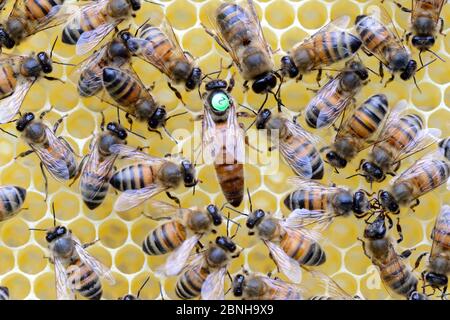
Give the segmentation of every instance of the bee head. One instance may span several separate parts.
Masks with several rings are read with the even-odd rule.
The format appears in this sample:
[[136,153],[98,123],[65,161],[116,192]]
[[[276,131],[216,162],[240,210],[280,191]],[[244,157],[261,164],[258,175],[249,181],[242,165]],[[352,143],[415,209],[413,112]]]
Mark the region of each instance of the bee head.
[[41,67],[43,72],[46,74],[51,73],[53,69],[52,66],[52,61],[51,59],[46,52],[39,52],[37,55],[37,59]]
[[185,86],[186,90],[189,91],[193,90],[194,89],[198,86],[199,86],[202,80],[202,72],[200,68],[196,67],[195,66],[186,81]]
[[376,240],[383,239],[385,236],[387,231],[385,223],[385,218],[384,214],[380,214],[373,222],[368,224],[365,229],[364,232],[364,237],[372,240]]
[[252,89],[255,93],[259,94],[260,93],[264,93],[269,91],[275,87],[277,83],[277,79],[273,72],[269,72],[271,73],[267,73],[260,76],[254,81],[252,85]]
[[414,60],[409,60],[404,70],[400,75],[400,76],[402,80],[407,80],[414,76],[417,69],[417,62]]
[[355,25],[356,25],[365,18],[368,16],[366,15],[358,15],[355,20]]
[[111,122],[107,124],[107,130],[117,137],[122,140],[125,140],[127,137],[127,133],[125,129],[119,124],[115,122]]
[[9,49],[12,49],[15,45],[15,41],[11,38],[6,29],[2,26],[0,26],[0,42],[1,46],[3,46]]
[[226,89],[228,86],[228,84],[226,80],[218,79],[214,79],[216,80],[212,80],[207,83],[206,82],[205,88],[207,91],[211,91],[219,89]]
[[435,37],[431,35],[426,36],[428,35],[423,36],[415,35],[414,37],[413,35],[411,42],[413,46],[420,50],[425,50],[429,49],[434,45],[435,41]]
[[20,132],[24,131],[28,124],[34,120],[35,118],[34,114],[32,113],[27,113],[19,119],[16,123],[16,129]]
[[216,206],[212,204],[208,205],[207,208],[206,207],[208,214],[211,216],[214,226],[219,226],[222,222],[222,217],[217,206]]
[[334,167],[339,168],[345,168],[347,164],[347,161],[339,155],[336,151],[330,150],[330,151],[326,153],[326,158],[329,163]]
[[63,236],[67,233],[67,229],[63,226],[58,226],[48,231],[46,235],[46,241],[49,243]]
[[133,11],[138,11],[141,7],[141,1],[139,0],[130,0],[130,3]]
[[336,194],[336,195],[334,199],[334,206],[337,213],[342,214],[347,214],[352,211],[353,207],[353,197],[350,192],[346,191],[341,191]]
[[258,209],[249,214],[246,223],[247,228],[252,229],[261,223],[265,216],[265,212],[261,209]]
[[234,252],[236,249],[237,248],[235,243],[229,238],[228,237],[220,236],[221,237],[217,237],[215,243],[221,248],[226,251],[230,252]]
[[121,298],[118,299],[120,300],[138,300],[137,297],[131,294],[128,294],[126,295]]
[[381,204],[382,207],[386,210],[393,213],[398,213],[400,208],[398,202],[390,192],[382,190],[379,194],[379,200]]
[[195,178],[195,168],[193,164],[189,161],[187,160],[183,160],[181,164],[183,179],[185,187],[189,188],[190,187],[194,187],[197,183],[196,179]]
[[154,129],[156,129],[164,125],[166,120],[166,117],[167,113],[164,107],[158,107],[149,119],[148,122],[148,124],[149,128]]
[[433,272],[427,272],[425,276],[425,279],[428,284],[435,288],[439,288],[442,287],[447,286],[448,282],[448,278],[446,275]]
[[408,298],[408,300],[429,300],[427,295],[422,293],[420,293],[415,290],[416,291],[411,292],[411,293]]
[[235,297],[241,297],[243,294],[243,288],[245,284],[245,276],[241,274],[239,274],[234,277],[232,285],[233,289],[233,293]]
[[268,109],[263,109],[257,116],[256,125],[257,129],[265,129],[266,127],[267,122],[270,120],[272,114],[270,110]]
[[357,214],[363,214],[369,210],[370,210],[370,203],[366,193],[362,190],[359,190],[354,193],[353,198],[353,211]]
[[299,71],[295,64],[290,56],[286,55],[281,58],[281,66],[282,74],[285,75],[289,76],[291,78],[295,78],[299,73]]
[[368,183],[370,183],[374,181],[379,182],[383,181],[385,179],[385,175],[382,169],[374,163],[373,162],[365,161],[362,166],[361,168],[364,173],[365,178]]

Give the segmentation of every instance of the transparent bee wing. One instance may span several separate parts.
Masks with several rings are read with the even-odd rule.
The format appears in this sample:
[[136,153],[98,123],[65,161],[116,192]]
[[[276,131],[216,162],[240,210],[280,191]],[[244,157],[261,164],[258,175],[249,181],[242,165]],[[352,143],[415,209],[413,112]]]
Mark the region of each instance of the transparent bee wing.
[[441,130],[434,128],[430,128],[428,129],[424,129],[417,133],[414,139],[410,140],[408,144],[401,150],[397,154],[394,159],[394,162],[398,162],[403,160],[414,154],[423,150],[435,143],[437,143],[441,134]]
[[68,278],[65,267],[64,266],[61,260],[61,259],[52,256],[52,260],[54,261],[55,272],[56,288],[56,295],[58,300],[74,300],[75,296],[73,290],[69,287]]
[[69,78],[73,83],[77,85],[82,74],[86,78],[86,71],[93,72],[91,71],[95,70],[98,72],[89,75],[91,76],[82,80],[91,87],[95,86],[100,88],[102,87],[101,70],[97,68],[107,57],[108,44],[103,46],[77,65],[69,74]]
[[121,159],[130,159],[136,161],[140,161],[152,164],[155,163],[159,163],[167,161],[167,159],[153,157],[145,153],[134,147],[133,147],[126,145],[121,144],[117,144],[110,147],[110,151],[113,153],[117,154]]
[[111,31],[113,31],[122,20],[116,20],[110,23],[103,24],[92,30],[82,33],[76,44],[76,55],[83,55],[87,53],[97,46]]
[[202,300],[224,300],[224,284],[227,268],[223,267],[216,270],[209,274],[202,286],[201,291],[201,296]]
[[413,1],[413,4],[411,16],[411,20],[413,21],[422,15],[422,12],[426,10],[429,15],[431,15],[431,16],[435,23],[439,23],[440,14],[444,5],[447,1],[448,0],[430,0],[425,2],[421,1]]
[[127,190],[121,193],[117,199],[114,205],[114,210],[118,212],[123,212],[131,209],[143,203],[150,198],[161,192],[168,189],[158,184],[152,184],[144,188],[133,190]]
[[354,300],[354,297],[349,294],[335,281],[330,277],[324,273],[316,270],[307,270],[317,281],[319,286],[327,289],[327,296],[328,296],[334,299],[341,300]]
[[153,218],[174,217],[174,216],[181,217],[183,212],[190,210],[190,209],[179,208],[178,206],[175,206],[166,202],[154,200],[150,200],[149,204],[152,209],[150,211],[149,215]]
[[434,227],[432,231],[431,238],[433,240],[432,247],[430,253],[430,257],[434,258],[439,255],[441,257],[446,257],[446,258],[450,264],[450,251],[442,244],[435,239],[435,231],[437,226],[441,226],[440,229],[450,226],[450,205],[443,205],[438,217],[437,216],[436,221]]
[[0,124],[6,123],[12,120],[16,116],[19,111],[22,104],[29,90],[35,81],[33,80],[22,77],[19,77],[19,82],[16,86],[12,94],[0,100]]
[[207,108],[204,108],[204,117],[202,123],[202,147],[203,161],[208,164],[213,163],[214,160],[219,151],[222,146],[223,141],[219,141],[221,140],[219,136],[216,132],[216,125],[212,117],[211,111]]
[[272,256],[280,271],[287,276],[290,281],[294,283],[301,283],[302,274],[301,269],[297,261],[288,256],[279,246],[269,241],[264,240],[265,245],[267,246]]
[[323,210],[294,209],[282,224],[288,228],[296,229],[300,229],[310,225],[314,225],[317,229],[322,230],[327,228],[332,221],[336,216],[332,213],[327,212]]
[[290,177],[287,182],[296,188],[304,190],[313,191],[319,190],[322,193],[329,194],[333,194],[339,191],[345,189],[341,187],[334,187],[326,186],[315,181],[301,178],[302,177]]
[[171,253],[167,259],[164,269],[163,269],[166,276],[173,276],[177,275],[181,272],[187,261],[190,255],[192,250],[195,246],[201,237],[201,235],[194,235],[183,242],[181,246],[180,246]]
[[92,269],[98,276],[103,278],[108,281],[109,285],[115,285],[115,280],[109,268],[105,266],[101,263],[95,258],[88,253],[80,242],[80,240],[73,235],[72,236],[75,245],[75,249],[81,261]]
[[260,20],[257,14],[253,0],[245,0],[247,1],[242,1],[242,7],[247,10],[251,14],[252,20],[251,26],[248,27],[256,26],[255,30],[257,30],[257,31],[259,42],[263,44],[267,54],[270,57],[272,57],[272,50],[265,37],[262,29]]
[[[282,292],[288,291],[291,292],[295,292],[299,295],[300,300],[303,299],[303,295],[304,291],[300,286],[286,282],[280,279],[276,279],[270,278],[266,276],[261,276],[262,281],[269,287],[270,287],[277,291]],[[276,294],[273,298],[276,300],[280,300],[280,297]]]
[[[36,153],[47,169],[56,180],[61,181],[70,179],[70,174],[68,166],[68,162],[72,162],[76,163],[75,157],[72,151],[57,137],[55,135],[52,130],[46,127],[45,131],[50,147],[51,148],[46,148],[40,144],[30,144],[31,147]],[[60,158],[55,157],[59,154]]]
[[245,139],[245,134],[243,129],[239,125],[234,100],[229,109],[229,115],[227,121],[227,126],[228,128],[226,136],[226,148],[227,152],[232,152],[233,159],[239,163],[244,163],[245,159],[244,149]]
[[172,59],[184,61],[188,63],[192,62],[191,61],[190,55],[186,55],[181,46],[175,33],[171,24],[167,18],[168,17],[164,17],[161,23],[160,28],[168,38],[170,41],[172,45],[172,53],[175,57]]

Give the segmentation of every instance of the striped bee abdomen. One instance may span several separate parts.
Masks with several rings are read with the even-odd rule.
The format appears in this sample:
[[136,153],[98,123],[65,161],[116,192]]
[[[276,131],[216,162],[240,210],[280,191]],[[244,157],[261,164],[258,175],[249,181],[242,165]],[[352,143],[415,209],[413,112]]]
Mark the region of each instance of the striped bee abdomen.
[[[102,203],[106,196],[109,188],[108,178],[99,175],[94,172],[90,171],[91,172],[84,172],[80,181],[80,192],[83,200],[87,207],[92,210],[98,207]],[[105,181],[98,188],[96,183],[100,179]]]
[[14,74],[14,71],[12,66],[8,63],[4,63],[0,65],[0,98],[3,98],[11,94],[15,89],[17,82],[17,80]]
[[384,283],[396,293],[403,296],[408,297],[412,291],[416,290],[418,282],[417,278],[414,275],[404,264],[397,259],[393,259],[385,265],[380,269],[380,276]]
[[85,70],[80,76],[78,83],[78,91],[81,97],[89,97],[94,95],[98,93],[103,87],[103,82],[101,75],[101,71],[96,68],[92,68],[94,69]]
[[427,165],[419,166],[415,167],[414,171],[414,175],[409,182],[412,184],[414,190],[412,195],[414,199],[419,197],[424,194],[434,189],[447,182],[450,176],[450,165],[447,161],[439,160],[430,160]]
[[145,239],[143,243],[143,250],[146,254],[151,255],[161,255],[166,253],[171,252],[181,245],[186,239],[186,231],[185,226],[178,221],[176,220],[163,224],[152,231]]
[[82,11],[81,15],[76,17],[66,25],[63,31],[62,36],[62,42],[68,44],[76,44],[81,35],[85,32],[93,30],[107,22],[107,18],[99,9],[98,7],[93,10],[88,10]]
[[[346,99],[345,92],[339,92],[338,90],[334,90],[329,94],[319,98],[313,100],[313,102],[308,105],[305,116],[306,123],[312,128],[320,128],[325,127],[332,124],[336,119],[329,116],[324,116],[324,110],[334,110],[328,114],[335,114],[339,115],[344,108],[341,106],[339,106],[339,102]],[[339,108],[342,110],[337,110]],[[319,119],[320,115],[322,117]]]
[[67,280],[71,288],[76,291],[81,295],[86,298],[90,300],[100,300],[102,295],[102,289],[100,280],[97,274],[88,266],[78,259],[75,263],[69,266],[66,271],[68,278]]
[[313,192],[305,190],[298,190],[291,193],[284,199],[284,203],[286,207],[290,210],[300,209],[317,210],[327,210],[328,208],[329,200],[326,194],[319,191],[313,191]]
[[299,262],[300,265],[317,266],[322,264],[326,261],[326,257],[325,253],[319,244],[315,242],[311,239],[298,232],[294,233],[291,232],[284,235],[281,241],[280,246],[286,253],[290,257]]
[[447,250],[450,250],[450,208],[449,210],[448,206],[446,211],[442,213],[442,215],[439,219],[434,228],[432,234],[432,238],[434,243]]
[[55,9],[52,11],[53,8],[64,3],[64,0],[28,0],[24,1],[25,5],[25,10],[27,19],[32,20],[36,20],[41,19],[48,15],[51,12],[53,16],[56,12]]
[[180,276],[176,284],[176,295],[181,299],[192,299],[197,297],[200,295],[202,286],[209,274],[209,271],[201,266],[194,267],[196,268],[189,269]]
[[375,19],[369,16],[361,15],[356,17],[356,29],[359,34],[362,41],[365,47],[372,52],[383,51],[394,42],[395,42],[391,34],[387,28]]
[[0,300],[9,300],[9,289],[7,287],[1,286],[0,287]]
[[132,77],[127,73],[119,69],[107,67],[103,69],[103,83],[107,91],[112,98],[119,104],[125,106],[129,106],[135,104],[141,96],[142,88],[140,84]]
[[445,139],[444,139],[439,142],[439,147],[444,155],[449,161],[450,159],[450,137]]
[[11,218],[20,211],[25,200],[26,194],[27,193],[25,189],[20,187],[14,186],[4,186],[0,188],[0,222]]
[[154,182],[156,172],[154,172],[154,168],[152,166],[143,164],[135,164],[123,168],[113,174],[110,180],[110,184],[115,188],[121,191],[130,190],[141,189],[148,186]]

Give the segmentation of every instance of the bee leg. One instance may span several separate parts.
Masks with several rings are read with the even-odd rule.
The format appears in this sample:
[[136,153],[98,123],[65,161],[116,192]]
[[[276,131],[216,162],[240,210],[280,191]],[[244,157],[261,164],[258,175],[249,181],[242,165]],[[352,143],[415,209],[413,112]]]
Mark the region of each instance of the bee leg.
[[405,7],[401,4],[395,1],[393,1],[394,4],[403,11],[409,13],[413,12],[412,11],[411,9]]
[[161,282],[159,282],[159,286],[160,290],[161,300],[165,301],[163,300],[165,300],[164,296]]
[[102,120],[101,119],[100,127],[101,131],[105,131],[105,121],[106,123],[105,117],[103,112],[101,112],[101,116]]
[[379,66],[379,70],[380,82],[381,84],[384,77],[383,63],[380,61]]
[[244,93],[248,91],[249,90],[248,81],[245,81],[243,84],[244,89]]
[[409,258],[411,255],[413,250],[416,250],[414,249],[406,249],[408,250],[404,250],[401,254],[400,252],[400,256],[399,254],[400,258],[405,259]]
[[133,119],[132,119],[130,114],[128,113],[126,113],[125,117],[130,126],[129,130],[132,131]]
[[394,81],[395,77],[395,76],[393,73],[392,75],[386,82],[384,86],[386,88],[389,83],[393,81]]
[[169,88],[173,91],[175,95],[182,103],[182,104],[186,106],[186,104],[183,100],[181,95],[179,91],[168,82],[167,83]]
[[56,133],[57,129],[58,129],[60,124],[61,124],[65,117],[66,119],[67,115],[64,115],[64,116],[57,120],[54,125],[53,128],[53,133]]
[[444,21],[442,17],[439,18],[440,23],[440,27],[439,32],[441,35],[445,36],[447,35],[443,33],[444,25]]
[[148,128],[147,127],[148,131],[158,134],[161,140],[163,139],[161,132],[159,130],[153,129],[149,127]]
[[423,252],[425,253],[420,254],[416,260],[413,271],[416,270],[419,266],[423,258],[427,255],[428,255],[428,252]]
[[44,183],[45,197],[44,201],[47,201],[48,195],[48,182],[46,174],[44,170],[44,167],[43,162],[40,162],[40,168],[43,175]]
[[53,106],[52,106],[47,110],[43,111],[39,116],[39,119],[42,120],[53,108]]
[[368,253],[366,248],[366,244],[364,240],[358,237],[357,240],[358,240],[362,243],[362,247],[364,255],[368,258],[371,259],[370,255]]
[[230,78],[228,86],[226,90],[230,93],[233,89],[235,85],[234,75],[233,74],[231,78]]
[[172,200],[181,208],[181,204],[179,199],[175,196],[171,195],[170,192],[166,192],[167,197]]
[[412,206],[411,204],[410,208],[414,213],[415,211],[415,207],[416,207],[420,204],[420,200],[418,199],[416,199],[416,201]]
[[299,74],[296,79],[296,82],[298,82],[302,80],[303,76],[303,74]]
[[70,188],[77,180],[80,176],[82,172],[82,170],[87,159],[88,159],[88,155],[84,155],[82,159],[77,169],[77,170],[76,174],[72,180],[72,181],[69,185]]
[[391,228],[392,230],[393,224],[392,218],[388,215],[386,215],[386,217],[388,221],[388,227],[389,231]]
[[318,87],[321,87],[320,80],[321,82],[322,74],[322,70],[323,69],[319,68],[316,76],[316,81],[318,85]]
[[14,158],[16,161],[16,159],[25,157],[35,152],[33,151],[35,150],[28,150],[26,151],[21,153]]
[[413,33],[409,32],[405,34],[405,39],[408,44],[409,42],[410,37],[412,34]]
[[229,49],[223,43],[219,37],[213,32],[206,27],[202,22],[201,24],[207,34],[211,36],[226,52],[229,52]]

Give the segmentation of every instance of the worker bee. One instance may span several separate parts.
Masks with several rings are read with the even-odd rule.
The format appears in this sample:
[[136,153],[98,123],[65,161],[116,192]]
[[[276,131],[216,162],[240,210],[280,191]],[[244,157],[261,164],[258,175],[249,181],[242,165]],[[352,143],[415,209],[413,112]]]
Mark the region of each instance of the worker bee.
[[346,64],[345,68],[337,75],[331,79],[318,91],[316,95],[309,103],[306,108],[305,120],[310,127],[318,129],[332,125],[346,108],[350,105],[356,95],[368,81],[368,72],[366,68],[360,61],[354,60],[349,60]]
[[18,155],[17,158],[26,156],[32,153],[36,153],[41,162],[41,170],[44,177],[46,198],[48,194],[46,173],[43,169],[44,165],[51,175],[58,181],[69,180],[76,177],[79,171],[77,162],[72,148],[67,141],[61,137],[57,137],[55,134],[63,118],[59,119],[54,126],[52,130],[41,121],[47,112],[42,112],[38,121],[35,117],[33,113],[25,113],[16,123],[16,128],[21,134],[23,139],[32,149]]
[[133,12],[141,8],[141,0],[97,0],[81,6],[77,10],[76,14],[72,15],[63,30],[62,35],[62,42],[71,45],[76,45],[76,55],[83,55],[91,50],[107,35],[113,30],[123,21],[133,16]]
[[78,66],[74,74],[76,79],[78,92],[82,97],[90,97],[96,95],[103,87],[103,78],[102,80],[103,69],[108,66],[112,66],[119,67],[130,61],[131,55],[126,46],[125,42],[122,38],[122,33],[119,34],[84,61]]
[[96,241],[83,245],[77,237],[73,235],[72,231],[64,226],[56,225],[56,221],[54,205],[52,203],[52,210],[54,222],[54,227],[47,229],[32,229],[30,230],[42,231],[46,232],[46,239],[50,253],[50,262],[54,264],[55,268],[56,288],[56,292],[58,300],[74,299],[74,292],[78,292],[82,296],[91,300],[101,300],[102,292],[100,277],[105,278],[112,286],[115,282],[114,278],[109,269],[89,254],[86,250],[89,246],[93,245]]
[[8,288],[4,286],[0,286],[0,300],[9,300],[10,296],[9,295],[9,290]]
[[0,79],[0,124],[10,122],[18,112],[26,95],[33,84],[42,77],[48,80],[56,80],[56,78],[47,76],[53,69],[52,53],[48,54],[44,52],[40,52],[35,56],[25,56],[0,54],[0,68],[1,72]]
[[138,162],[122,168],[114,173],[110,180],[110,184],[116,189],[122,192],[116,201],[113,209],[121,213],[139,205],[159,193],[165,191],[169,197],[179,203],[178,199],[170,194],[169,191],[176,188],[182,183],[188,188],[195,186],[198,182],[195,176],[195,166],[189,161],[180,157],[172,156],[168,156],[164,158],[156,158],[140,151],[135,148],[123,145],[114,145],[110,147],[111,153],[120,154],[122,158],[134,160]]
[[27,192],[24,188],[16,186],[0,186],[0,221],[4,221],[13,217],[22,210],[23,205],[26,197]]
[[[413,60],[409,51],[403,44],[393,23],[387,12],[383,9],[377,13],[375,12],[370,15],[361,15],[357,16],[355,21],[356,29],[363,43],[363,50],[369,55],[374,55],[380,62],[379,74],[383,79],[383,65],[392,73],[392,77],[387,82],[393,81],[396,73],[400,73],[400,78],[405,81],[414,76],[417,70],[417,62]],[[389,27],[393,28],[395,32],[389,31]]]
[[183,267],[176,284],[176,294],[181,299],[192,299],[201,296],[201,300],[224,300],[224,282],[228,266],[232,259],[238,257],[240,252],[236,253],[237,247],[231,238],[221,236],[216,238],[215,243],[210,243],[207,249],[190,257],[189,262]]
[[204,107],[204,112],[202,124],[202,150],[207,160],[211,157],[213,161],[219,183],[226,199],[232,206],[237,207],[241,204],[244,194],[244,152],[245,134],[238,122],[235,102],[229,93],[232,88],[230,83],[230,87],[225,80],[212,80],[205,85],[206,91],[203,95]]
[[441,151],[445,157],[449,160],[450,160],[450,137],[443,139],[438,144]]
[[[439,290],[442,294],[442,298],[446,297],[446,292],[448,284],[448,275],[450,271],[450,206],[444,205],[435,223],[431,236],[433,242],[431,250],[429,254],[428,265],[426,270],[422,272],[422,278],[427,285],[435,290]],[[415,268],[418,267],[423,257],[429,253],[424,253],[419,256],[416,262]]]
[[364,253],[379,270],[381,279],[389,293],[400,295],[410,299],[419,299],[423,297],[417,290],[418,279],[410,268],[403,261],[411,255],[411,250],[406,250],[400,254],[397,253],[391,240],[388,236],[385,221],[386,217],[382,211],[373,222],[368,224],[364,231],[364,236],[367,240],[367,244],[363,239],[358,238],[362,243]]
[[[109,186],[109,181],[111,177],[113,166],[119,154],[111,152],[110,147],[116,144],[122,144],[126,143],[127,133],[125,129],[119,124],[111,121],[107,126],[107,131],[101,133],[98,137],[93,140],[94,144],[90,146],[90,152],[80,166],[81,170],[80,187],[80,192],[83,200],[87,207],[92,210],[98,207],[103,201],[107,194]],[[104,124],[102,122],[102,132]]]
[[389,112],[384,123],[377,140],[369,153],[369,160],[363,159],[360,164],[358,170],[362,170],[363,174],[356,174],[364,176],[367,182],[381,182],[386,178],[386,174],[394,175],[400,166],[402,160],[424,149],[435,142],[435,137],[440,135],[440,131],[436,129],[423,129],[423,119],[419,115],[413,114],[408,114],[401,116],[402,112],[407,108],[407,104],[404,100],[399,102],[395,108]]
[[168,84],[169,88],[174,91],[177,97],[182,100],[180,93],[172,86],[170,82],[176,84],[183,83],[187,92],[199,86],[202,80],[202,70],[196,65],[195,60],[190,53],[182,49],[177,39],[172,27],[167,19],[164,18],[160,26],[154,26],[147,23],[140,27],[136,36],[134,38],[128,31],[123,34],[127,39],[126,43],[131,53],[140,57],[155,67],[168,77],[170,81]]
[[402,173],[398,176],[391,180],[389,191],[380,190],[378,199],[382,207],[386,210],[393,213],[398,213],[401,207],[409,205],[414,201],[416,202],[409,207],[413,209],[420,204],[419,198],[425,194],[437,188],[447,182],[448,189],[450,189],[450,161],[444,157],[441,150],[436,151],[426,155],[417,161]]
[[39,32],[59,25],[65,22],[71,14],[68,9],[73,7],[72,6],[64,5],[64,0],[15,0],[14,7],[6,20],[0,26],[0,45],[10,49],[19,44],[24,39]]
[[382,125],[382,123],[388,111],[388,104],[387,97],[383,94],[378,94],[370,97],[359,107],[352,112],[346,113],[348,114],[342,122],[331,146],[324,148],[327,150],[326,157],[329,164],[335,168],[345,168],[348,162],[355,158],[358,153],[368,147],[373,141],[370,140]]
[[352,56],[358,51],[362,43],[360,39],[353,34],[343,31],[348,25],[350,21],[350,16],[343,16],[330,22],[310,37],[301,42],[296,44],[287,54],[281,58],[281,67],[283,75],[292,78],[298,77],[300,80],[304,74],[308,73],[314,70],[318,70],[317,81],[320,81],[322,71],[321,67],[327,66]]
[[211,204],[204,208],[195,207],[189,208],[179,208],[163,202],[153,201],[152,203],[155,208],[154,213],[150,218],[155,219],[155,215],[159,218],[166,216],[173,216],[170,221],[159,226],[150,232],[144,241],[142,246],[145,253],[149,255],[161,255],[171,252],[163,269],[165,274],[171,276],[179,274],[186,262],[192,250],[202,236],[211,232],[216,232],[213,228],[219,226],[222,222],[221,212],[215,205]]
[[[279,139],[271,143],[279,142],[279,149],[285,161],[297,175],[307,179],[322,179],[324,174],[324,166],[323,161],[316,147],[319,142],[319,138],[312,135],[302,128],[299,124],[294,122],[279,114],[273,115],[269,109],[264,109],[257,115],[256,126],[258,130],[266,129],[268,137]],[[272,134],[276,130],[277,136],[273,137]]]
[[149,281],[150,280],[150,276],[146,278],[146,279],[143,283],[139,289],[137,293],[137,295],[129,294],[128,294],[124,296],[119,298],[119,300],[140,300],[140,294],[142,290]]
[[369,213],[371,209],[371,200],[369,200],[367,192],[361,189],[355,192],[353,192],[346,188],[341,186],[326,186],[317,182],[297,177],[289,179],[289,182],[294,185],[297,189],[284,198],[283,202],[288,209],[296,211],[306,209],[306,210],[297,212],[298,216],[303,215],[304,221],[311,220],[311,222],[326,221],[330,222],[333,218],[341,216],[349,216],[352,212],[358,218],[363,217]]
[[239,5],[235,3],[225,2],[220,4],[210,18],[214,30],[210,30],[203,26],[208,34],[210,34],[223,49],[229,54],[244,80],[245,80],[244,87],[247,87],[247,82],[252,81],[252,89],[255,93],[262,94],[266,94],[274,89],[277,83],[278,74],[274,70],[275,68],[272,55],[272,50],[265,38],[252,0],[247,0]]

